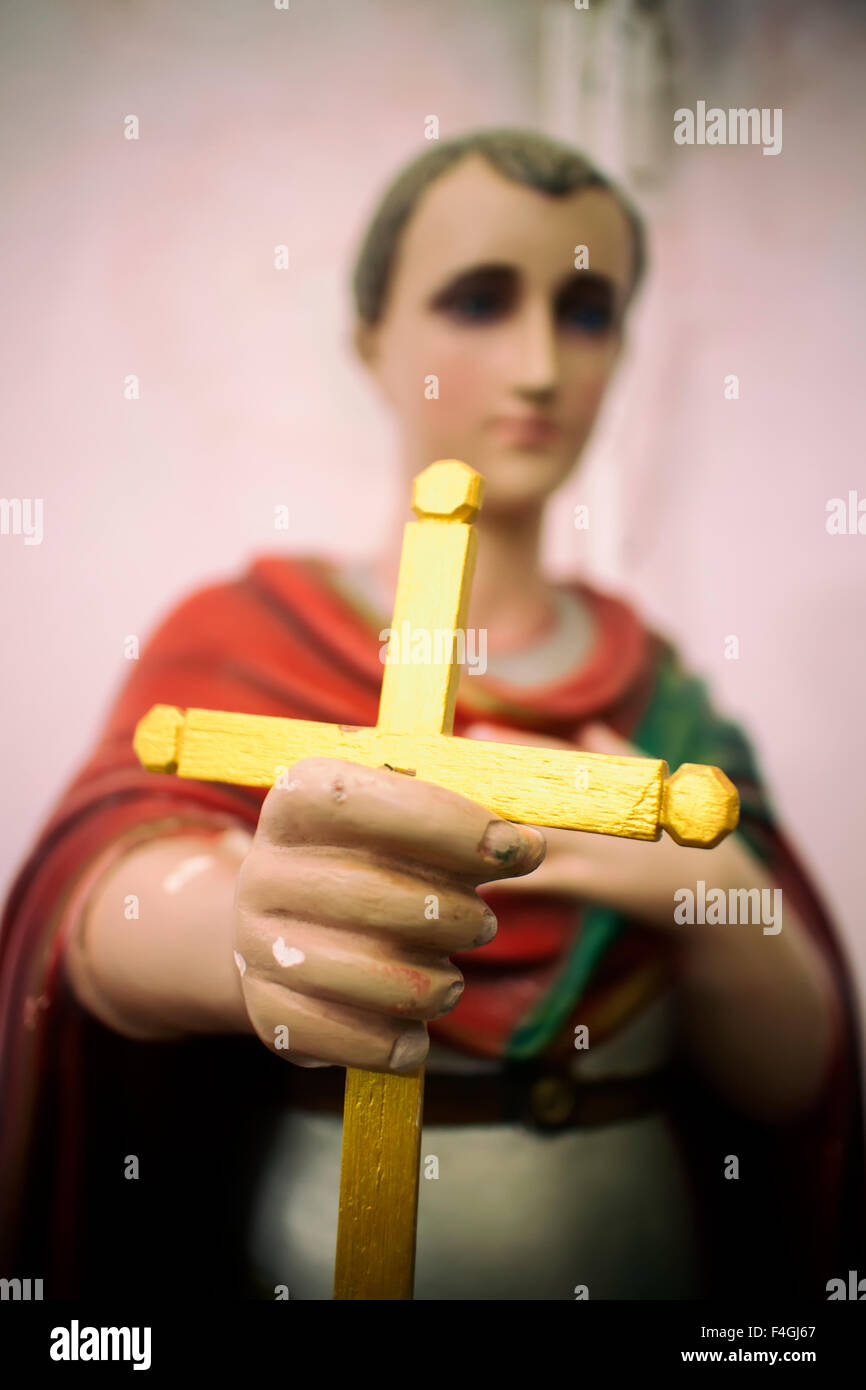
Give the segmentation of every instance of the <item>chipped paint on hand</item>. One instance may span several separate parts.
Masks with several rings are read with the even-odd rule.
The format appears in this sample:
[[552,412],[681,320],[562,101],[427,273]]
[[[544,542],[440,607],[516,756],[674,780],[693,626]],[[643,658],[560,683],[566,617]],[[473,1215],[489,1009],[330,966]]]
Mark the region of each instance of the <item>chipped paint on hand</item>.
[[305,960],[305,953],[297,948],[288,946],[281,935],[273,942],[272,951],[274,956],[280,966],[287,967],[301,963]]

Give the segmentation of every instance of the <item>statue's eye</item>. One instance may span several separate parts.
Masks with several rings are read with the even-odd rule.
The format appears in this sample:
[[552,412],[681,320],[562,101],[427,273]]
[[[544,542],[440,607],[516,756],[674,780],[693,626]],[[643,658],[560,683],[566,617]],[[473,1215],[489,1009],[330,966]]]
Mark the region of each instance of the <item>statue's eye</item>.
[[460,277],[433,299],[432,307],[453,319],[468,324],[484,324],[496,321],[508,314],[514,304],[517,290],[515,277],[508,268],[491,267]]
[[615,325],[614,288],[611,282],[602,276],[581,272],[572,281],[559,297],[557,304],[557,320],[565,329],[599,336],[609,331]]
[[451,312],[456,316],[474,322],[492,321],[506,310],[502,295],[488,290],[479,290],[456,295],[450,305]]
[[610,311],[599,306],[587,305],[576,305],[561,317],[566,326],[573,326],[596,334],[605,331],[610,327],[611,321]]

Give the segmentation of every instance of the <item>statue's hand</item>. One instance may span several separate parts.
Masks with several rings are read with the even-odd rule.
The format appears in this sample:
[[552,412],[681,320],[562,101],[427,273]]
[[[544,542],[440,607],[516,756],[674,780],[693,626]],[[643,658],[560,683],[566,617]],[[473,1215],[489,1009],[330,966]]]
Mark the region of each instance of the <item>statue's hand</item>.
[[[647,925],[680,936],[681,928],[674,922],[675,891],[702,878],[708,879],[734,851],[728,839],[712,850],[680,846],[665,833],[658,841],[635,840],[624,837],[569,830],[547,828],[544,833],[549,847],[544,862],[529,879],[497,886],[497,892],[521,893],[548,892],[613,908]],[[649,756],[603,724],[585,725],[574,743],[530,732],[477,723],[464,730],[466,737],[619,756],[640,757]]]
[[539,830],[503,821],[467,797],[388,768],[368,768],[340,759],[312,757],[293,764],[286,786],[274,785],[263,804],[254,840],[239,872],[235,902],[235,953],[250,1021],[261,1040],[276,1054],[305,1066],[321,1062],[381,1071],[410,1071],[422,1063],[430,1047],[425,1022],[452,1010],[462,993],[463,978],[448,956],[483,944],[496,934],[496,918],[475,890],[478,884],[530,873],[544,857],[545,837]]

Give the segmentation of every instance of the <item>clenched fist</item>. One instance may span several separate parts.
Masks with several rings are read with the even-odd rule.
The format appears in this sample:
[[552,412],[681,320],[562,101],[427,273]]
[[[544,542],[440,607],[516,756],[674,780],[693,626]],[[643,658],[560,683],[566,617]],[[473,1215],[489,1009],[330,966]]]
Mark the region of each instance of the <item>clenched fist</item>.
[[287,785],[272,787],[264,801],[252,846],[240,869],[235,897],[234,951],[250,1020],[259,1038],[274,1052],[301,1065],[335,1064],[382,1072],[411,1070],[422,1064],[430,1047],[425,1022],[453,1009],[465,983],[448,955],[485,944],[496,934],[496,918],[475,890],[480,884],[530,873],[544,859],[545,839],[539,830],[494,818],[488,810],[464,796],[387,768],[367,768],[345,760],[311,756],[290,768]]

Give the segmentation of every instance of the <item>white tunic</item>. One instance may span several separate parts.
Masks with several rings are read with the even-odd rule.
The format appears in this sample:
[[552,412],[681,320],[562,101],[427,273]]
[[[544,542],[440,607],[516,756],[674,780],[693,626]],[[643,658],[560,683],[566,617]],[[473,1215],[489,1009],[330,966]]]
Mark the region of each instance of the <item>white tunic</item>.
[[[702,1297],[692,1201],[682,1161],[664,1117],[652,1113],[609,1126],[541,1132],[518,1124],[424,1125],[422,1132],[415,1299],[573,1299],[584,1285],[589,1298],[682,1299]],[[264,1289],[287,1285],[291,1299],[332,1298],[343,1120],[337,1115],[287,1110],[267,1158],[255,1205],[249,1249],[250,1262]],[[569,592],[554,595],[559,618],[554,630],[520,653],[488,655],[488,674],[526,688],[565,676],[583,661],[596,636],[591,615]],[[671,996],[652,1004],[615,1038],[574,1056],[573,1070],[590,1081],[652,1073],[669,1057],[671,1042]],[[384,616],[392,603],[367,562],[347,566],[333,577],[350,601],[360,596]],[[427,1063],[428,1071],[496,1071],[499,1065],[433,1045]],[[426,1177],[428,1155],[438,1159],[438,1177]]]
[[[652,1113],[611,1125],[540,1132],[519,1124],[423,1125],[414,1298],[423,1300],[630,1299],[686,1299],[703,1297],[695,1232],[695,1213],[682,1161],[664,1117]],[[332,1298],[338,1206],[342,1117],[321,1112],[286,1112],[269,1155],[256,1202],[250,1249],[251,1262],[265,1288],[287,1285],[291,1299]],[[589,1081],[654,1072],[669,1053],[671,998],[656,1000],[615,1038],[575,1055],[573,1071]],[[499,1066],[433,1046],[428,1070],[490,1070]],[[427,1157],[438,1159],[438,1177],[424,1177],[435,1168]]]

